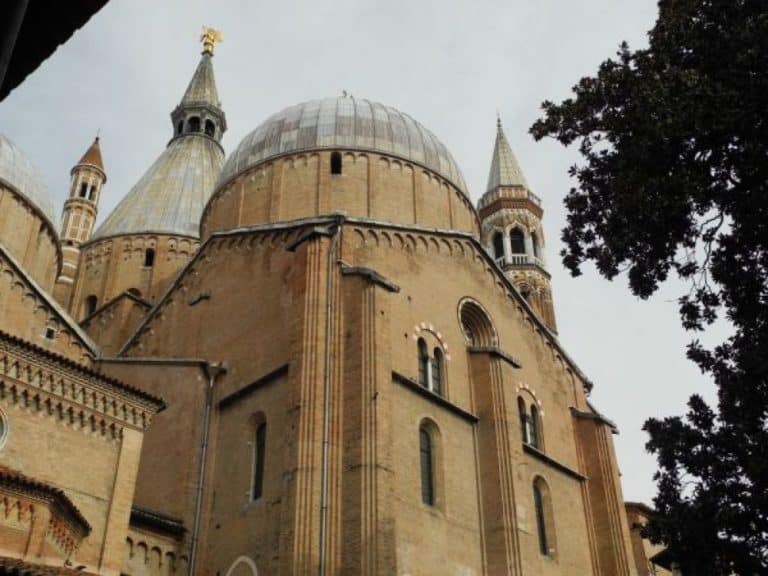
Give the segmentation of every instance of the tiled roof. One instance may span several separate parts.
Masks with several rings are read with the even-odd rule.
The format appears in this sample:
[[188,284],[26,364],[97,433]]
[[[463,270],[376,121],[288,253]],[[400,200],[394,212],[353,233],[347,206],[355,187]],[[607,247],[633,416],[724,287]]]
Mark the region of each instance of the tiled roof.
[[0,486],[9,486],[26,493],[42,494],[51,498],[55,501],[82,526],[86,535],[90,533],[91,529],[90,525],[83,515],[62,490],[44,482],[29,477],[19,471],[0,464]]
[[104,172],[103,162],[100,148],[99,137],[97,136],[94,141],[78,162],[78,165],[90,165],[95,166]]
[[4,557],[0,557],[0,576],[86,576],[93,573],[68,568],[63,566],[48,566],[26,562],[22,560]]

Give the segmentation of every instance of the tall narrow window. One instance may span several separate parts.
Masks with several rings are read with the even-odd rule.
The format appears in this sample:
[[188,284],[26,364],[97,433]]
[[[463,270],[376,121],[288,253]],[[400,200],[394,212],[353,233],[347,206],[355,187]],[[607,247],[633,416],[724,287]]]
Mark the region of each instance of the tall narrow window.
[[93,185],[89,188],[88,199],[90,200],[94,200],[95,198],[95,193],[96,189],[95,185]]
[[431,435],[423,424],[419,429],[420,447],[421,493],[423,502],[428,505],[434,506],[435,502],[433,450]]
[[205,124],[205,133],[207,136],[214,137],[215,133],[215,126],[214,122],[209,119],[206,119]]
[[497,259],[504,257],[504,243],[503,236],[501,232],[496,232],[493,237],[493,243],[494,257]]
[[82,183],[80,187],[79,196],[82,198],[86,198],[87,196],[88,185],[86,183]]
[[183,131],[183,121],[179,121],[177,125],[177,135],[180,135]]
[[544,503],[540,482],[538,480],[534,482],[533,491],[537,530],[540,553],[543,555],[549,555],[549,549],[547,537],[546,520],[545,516]]
[[529,433],[528,418],[526,406],[524,399],[518,396],[518,406],[520,423],[521,435],[523,443],[528,444],[529,442]]
[[429,363],[430,361],[426,342],[421,338],[418,339],[418,358],[419,380],[419,384],[425,388],[429,388]]
[[342,174],[342,156],[340,152],[333,152],[330,159],[331,165],[331,174],[336,175]]
[[511,230],[510,234],[511,250],[513,254],[525,254],[525,245],[524,236],[523,232],[516,228]]
[[93,295],[89,295],[85,301],[85,317],[92,315],[96,311],[98,300],[97,296]]
[[541,449],[540,422],[540,416],[539,411],[536,405],[531,405],[530,414],[530,445],[538,449]]
[[151,248],[147,248],[145,252],[144,265],[146,267],[153,267],[155,260],[155,250]]
[[263,483],[265,459],[266,439],[266,422],[262,422],[256,429],[254,443],[253,481],[252,488],[252,500],[257,500],[262,497],[263,489]]
[[188,127],[190,132],[199,132],[201,127],[200,122],[200,118],[196,116],[194,116],[188,119]]
[[443,385],[442,384],[443,380],[444,356],[442,351],[438,346],[434,350],[434,355],[431,361],[431,391],[439,395],[442,394]]

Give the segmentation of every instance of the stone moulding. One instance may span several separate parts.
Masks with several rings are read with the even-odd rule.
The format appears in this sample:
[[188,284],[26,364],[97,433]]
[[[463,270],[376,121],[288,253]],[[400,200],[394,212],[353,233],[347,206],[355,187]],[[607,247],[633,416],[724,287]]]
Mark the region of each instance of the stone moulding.
[[134,505],[131,510],[130,521],[131,526],[137,527],[146,527],[154,531],[159,530],[160,532],[169,534],[177,539],[181,539],[187,531],[182,521],[171,517],[156,511],[143,508]]
[[225,409],[247,396],[257,389],[269,384],[286,375],[289,370],[289,364],[286,363],[275,369],[263,376],[225,397],[218,402],[217,407],[221,410]]
[[479,421],[478,417],[446,399],[425,388],[410,378],[393,370],[392,375],[393,382],[397,383],[423,397],[429,401],[447,410],[473,425]]
[[545,453],[526,443],[523,443],[523,448],[524,452],[543,462],[547,465],[581,482],[585,482],[589,479],[579,472],[564,464]]
[[103,434],[118,438],[124,426],[144,431],[149,425],[153,416],[166,406],[161,399],[90,370],[72,361],[0,331],[0,399],[27,409],[48,414]]

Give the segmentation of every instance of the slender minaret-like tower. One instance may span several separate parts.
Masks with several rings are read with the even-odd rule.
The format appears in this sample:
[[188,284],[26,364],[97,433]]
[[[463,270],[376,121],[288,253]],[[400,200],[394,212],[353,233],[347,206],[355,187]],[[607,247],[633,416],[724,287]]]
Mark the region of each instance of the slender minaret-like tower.
[[65,308],[69,309],[72,289],[80,258],[80,246],[90,238],[97,215],[100,196],[107,179],[103,164],[99,140],[97,136],[92,144],[71,171],[70,193],[64,204],[60,236],[63,254],[61,271],[54,288],[54,296]]
[[555,334],[556,324],[551,292],[550,275],[546,268],[544,252],[544,237],[542,223],[543,211],[540,198],[532,193],[506,137],[499,118],[497,122],[497,131],[487,189],[479,203],[482,241],[510,280],[544,323]]

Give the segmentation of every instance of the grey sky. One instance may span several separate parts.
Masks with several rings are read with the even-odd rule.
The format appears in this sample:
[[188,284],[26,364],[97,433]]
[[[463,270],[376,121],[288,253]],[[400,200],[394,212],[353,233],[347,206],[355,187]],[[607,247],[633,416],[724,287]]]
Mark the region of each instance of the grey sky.
[[640,429],[646,417],[682,413],[686,398],[695,390],[713,398],[713,388],[684,357],[684,345],[693,337],[680,329],[675,299],[686,287],[672,282],[648,303],[632,298],[623,279],[609,284],[587,268],[583,277],[571,279],[559,262],[559,234],[564,222],[562,199],[570,187],[567,171],[578,155],[552,142],[535,143],[526,132],[537,117],[541,101],[566,98],[572,85],[615,51],[621,39],[642,47],[657,15],[653,0],[508,0],[504,1],[332,0],[261,2],[241,0],[113,0],[0,106],[0,129],[18,144],[39,168],[61,209],[70,170],[100,128],[108,181],[100,210],[100,221],[151,164],[171,136],[170,112],[179,101],[201,52],[197,39],[203,24],[221,29],[225,37],[214,58],[219,93],[230,125],[223,142],[227,152],[271,113],[303,100],[339,94],[343,90],[399,108],[430,128],[452,151],[476,201],[484,191],[494,139],[496,109],[532,189],[544,200],[547,249],[561,342],[596,385],[591,401],[617,423],[622,433],[615,438],[626,500],[650,501],[655,491],[651,478],[656,461],[644,451],[645,435]]

